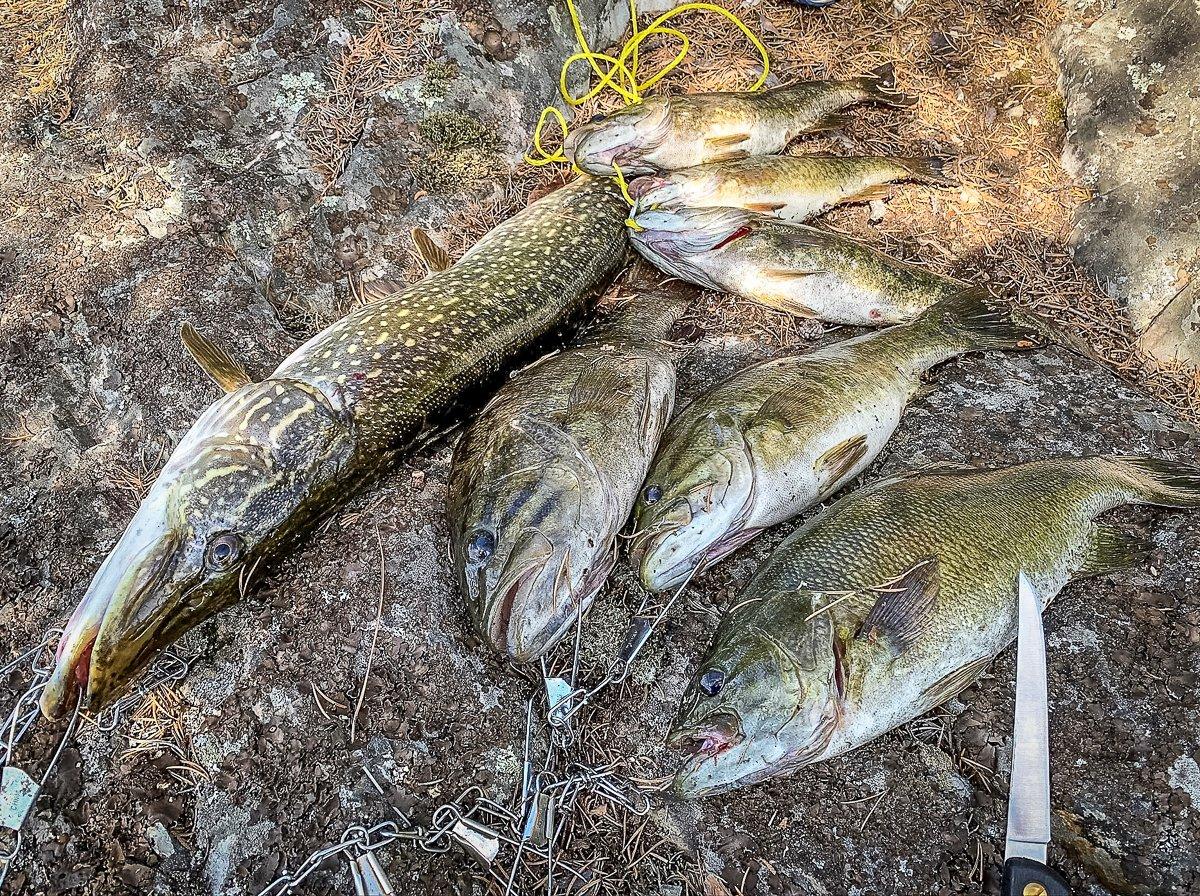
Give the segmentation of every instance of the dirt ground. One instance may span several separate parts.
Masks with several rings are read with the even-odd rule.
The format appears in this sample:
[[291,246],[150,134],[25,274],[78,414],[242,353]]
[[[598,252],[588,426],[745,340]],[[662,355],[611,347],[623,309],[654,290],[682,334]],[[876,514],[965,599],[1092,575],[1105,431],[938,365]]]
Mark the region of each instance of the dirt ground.
[[[444,23],[461,23],[502,76],[509,47],[537,37],[482,7],[422,2],[386,7],[337,3],[45,4],[23,1],[0,13],[0,298],[0,662],[65,618],[176,440],[216,394],[177,341],[184,320],[223,335],[257,376],[352,305],[358,280],[415,272],[405,236],[412,222],[427,224],[457,253],[558,174],[509,169],[515,136],[474,112]],[[350,505],[246,602],[183,639],[189,676],[146,696],[111,734],[86,725],[39,804],[7,890],[15,894],[251,894],[355,823],[372,823],[391,811],[366,782],[364,764],[396,784],[389,801],[419,818],[473,784],[505,801],[519,769],[531,677],[494,659],[472,637],[446,565],[443,513],[449,442],[412,459]],[[1013,357],[972,357],[941,368],[868,478],[940,460],[996,465],[1054,454],[1142,451],[1200,457],[1194,381],[1141,359],[1119,312],[1072,264],[1064,246],[1071,209],[1088,198],[1061,171],[1062,108],[1046,40],[1066,12],[1060,4],[924,3],[898,18],[889,3],[844,1],[821,13],[770,0],[742,12],[769,45],[777,79],[852,74],[894,60],[901,86],[921,98],[912,112],[861,109],[847,130],[804,141],[797,150],[949,155],[960,190],[899,187],[884,209],[840,208],[822,223],[1004,293],[1061,321],[1093,358],[1058,348]],[[694,804],[655,796],[647,819],[588,803],[563,858],[589,868],[590,892],[650,896],[786,894],[996,893],[1003,845],[1014,658],[1007,652],[979,683],[941,709],[845,757],[763,786]],[[1130,509],[1113,515],[1125,528],[1155,532],[1156,553],[1147,567],[1069,587],[1049,613],[1055,860],[1082,894],[1187,893],[1200,889],[1200,709],[1200,518]],[[604,695],[586,718],[582,757],[611,760],[651,788],[674,768],[661,737],[720,611],[790,524],[695,582],[626,685]],[[682,329],[681,402],[734,366],[847,335],[707,294]],[[402,844],[379,855],[400,893],[497,893],[460,852],[434,856]],[[622,562],[584,629],[584,676],[595,679],[641,597]],[[664,85],[741,86],[754,64],[731,31],[696,23],[704,50]],[[345,866],[334,861],[300,892],[351,893]],[[34,762],[54,734],[44,727],[19,754]],[[519,114],[527,129],[541,102]]]

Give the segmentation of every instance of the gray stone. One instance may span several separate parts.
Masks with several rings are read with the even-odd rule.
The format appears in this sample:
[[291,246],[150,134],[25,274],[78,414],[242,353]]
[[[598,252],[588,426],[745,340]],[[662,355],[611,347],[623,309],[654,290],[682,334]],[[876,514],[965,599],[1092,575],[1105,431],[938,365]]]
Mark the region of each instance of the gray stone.
[[1072,236],[1074,255],[1110,295],[1124,303],[1143,350],[1161,362],[1200,366],[1200,167],[1195,140],[1200,114],[1200,8],[1193,2],[1158,3],[1153,0],[1114,3],[1077,2],[1070,19],[1058,32],[1055,48],[1061,71],[1067,133],[1063,164],[1096,195],[1077,211]]

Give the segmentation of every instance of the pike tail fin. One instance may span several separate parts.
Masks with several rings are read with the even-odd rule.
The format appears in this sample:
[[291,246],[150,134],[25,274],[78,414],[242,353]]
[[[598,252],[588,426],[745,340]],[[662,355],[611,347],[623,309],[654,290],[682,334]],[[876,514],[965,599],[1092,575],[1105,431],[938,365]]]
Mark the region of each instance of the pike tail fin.
[[859,86],[864,92],[869,100],[897,108],[909,107],[915,105],[918,101],[917,97],[907,95],[897,90],[895,75],[894,64],[889,62],[877,68],[870,74],[858,79]]

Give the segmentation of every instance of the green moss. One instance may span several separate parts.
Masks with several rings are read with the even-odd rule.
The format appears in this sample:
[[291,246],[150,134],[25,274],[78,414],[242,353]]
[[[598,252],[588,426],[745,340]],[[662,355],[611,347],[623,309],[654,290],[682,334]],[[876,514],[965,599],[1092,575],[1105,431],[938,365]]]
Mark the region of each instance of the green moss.
[[1059,126],[1065,126],[1065,102],[1063,96],[1057,92],[1053,92],[1046,98],[1045,119],[1048,124]]
[[432,193],[453,193],[468,190],[491,177],[496,172],[496,154],[490,150],[468,147],[452,152],[438,150],[417,161],[413,168],[413,176],[420,187]]
[[448,92],[449,86],[457,71],[457,67],[451,62],[436,60],[426,66],[420,87],[420,91],[423,96],[430,99],[444,99]]
[[451,112],[432,115],[422,121],[419,125],[420,134],[438,149],[454,152],[467,147],[492,148],[496,143],[496,137],[489,129],[476,119],[464,114]]
[[433,193],[448,193],[469,189],[481,181],[493,175],[497,162],[496,151],[497,139],[491,131],[476,119],[460,113],[444,113],[431,116],[418,124],[419,131],[432,148],[428,155],[418,160],[414,167],[414,176],[419,186]]
[[1024,68],[1018,68],[1003,78],[1002,83],[1007,87],[1011,88],[1028,86],[1034,83],[1033,73],[1030,69]]

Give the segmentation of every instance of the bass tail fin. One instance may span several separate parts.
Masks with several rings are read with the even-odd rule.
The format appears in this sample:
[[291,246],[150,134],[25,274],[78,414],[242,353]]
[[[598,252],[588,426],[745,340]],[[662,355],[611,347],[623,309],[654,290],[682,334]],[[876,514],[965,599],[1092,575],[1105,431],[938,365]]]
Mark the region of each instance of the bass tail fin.
[[877,68],[868,75],[858,79],[858,84],[869,100],[897,108],[911,107],[919,101],[917,97],[907,95],[897,90],[896,83],[894,64],[889,62]]
[[1043,344],[1045,337],[1040,327],[1025,319],[1008,304],[992,297],[982,288],[970,287],[933,305],[920,316],[919,322],[933,326],[956,341],[965,340],[969,350],[1028,349]]
[[955,187],[960,186],[959,182],[947,176],[944,171],[947,160],[939,157],[908,157],[900,160],[908,172],[911,179],[919,183],[942,187]]
[[1117,476],[1130,484],[1135,502],[1177,508],[1200,508],[1200,465],[1193,463],[1146,456],[1108,457],[1109,462],[1115,465]]

